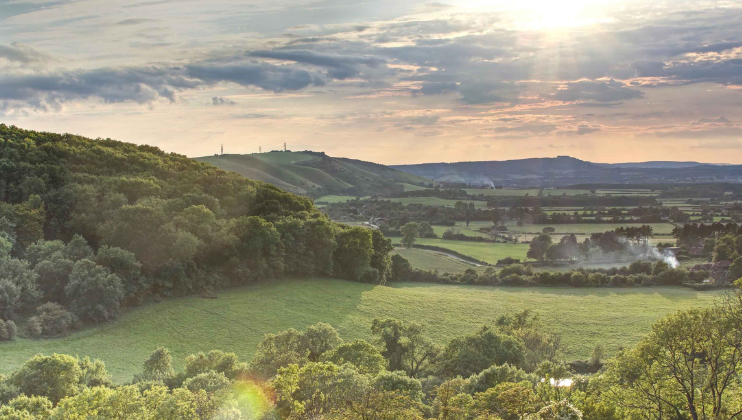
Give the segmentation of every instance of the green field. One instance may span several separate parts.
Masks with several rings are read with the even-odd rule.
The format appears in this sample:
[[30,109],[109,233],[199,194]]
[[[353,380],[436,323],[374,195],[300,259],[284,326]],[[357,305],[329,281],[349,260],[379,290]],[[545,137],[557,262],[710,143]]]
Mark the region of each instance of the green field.
[[431,188],[429,188],[420,186],[406,183],[399,183],[404,189],[404,191],[414,191],[427,190]]
[[284,281],[222,291],[218,299],[180,298],[138,308],[105,325],[75,333],[63,339],[35,340],[18,339],[12,342],[0,343],[0,373],[8,373],[35,354],[64,353],[103,359],[115,382],[130,381],[151,351],[158,346],[165,346],[172,352],[177,366],[182,367],[184,356],[195,352],[216,349],[235,352],[243,360],[250,360],[264,333],[275,332],[291,327],[299,329],[321,321],[335,326],[345,340],[360,338],[371,339],[370,324],[375,317],[393,317],[408,321],[423,322],[430,326],[429,333],[437,342],[444,343],[457,336],[475,331],[484,325],[491,325],[500,316],[529,308],[540,314],[545,326],[562,334],[566,359],[586,359],[597,342],[606,347],[606,356],[612,355],[619,347],[632,345],[649,331],[651,324],[662,316],[680,309],[711,305],[718,292],[701,292],[680,288],[573,289],[569,288],[506,288],[417,284],[401,284],[390,287],[323,279]]
[[[351,200],[355,200],[357,197],[342,195],[326,195],[313,200],[317,203],[326,203],[330,204],[337,203],[343,203]],[[359,197],[361,200],[370,198],[370,196]]]
[[538,196],[540,189],[465,189],[466,193],[470,195],[498,196]]
[[541,232],[546,227],[552,227],[556,229],[556,233],[581,233],[585,234],[600,233],[613,230],[620,227],[638,227],[644,225],[652,226],[654,234],[670,234],[675,226],[669,223],[577,223],[572,224],[526,224],[522,226],[512,225],[507,225],[508,230],[514,232],[525,232],[534,233]]
[[397,247],[394,252],[409,260],[413,268],[428,270],[437,270],[440,272],[457,273],[461,273],[470,268],[480,271],[484,271],[485,266],[480,266],[457,259],[438,252],[422,249]]
[[482,242],[474,242],[425,238],[418,238],[416,244],[437,246],[452,250],[464,255],[466,255],[491,264],[496,264],[498,260],[508,257],[525,260],[529,245],[527,244],[513,244]]
[[446,226],[436,225],[432,226],[435,233],[440,237],[448,230],[453,228],[455,233],[465,234],[463,235],[470,236],[489,237],[489,235],[485,233],[481,232],[477,230],[479,226],[475,228],[471,225],[470,229],[466,227],[465,223],[460,222],[455,226]]
[[558,196],[569,195],[567,196],[576,195],[589,195],[592,193],[588,190],[582,190],[560,189],[544,189],[540,192],[542,196]]
[[476,208],[487,208],[487,204],[486,201],[465,200],[452,200],[435,197],[402,197],[400,198],[385,198],[385,200],[402,203],[403,205],[414,204],[420,204],[432,206],[438,206],[455,207],[456,201],[462,201],[466,203],[473,202]]

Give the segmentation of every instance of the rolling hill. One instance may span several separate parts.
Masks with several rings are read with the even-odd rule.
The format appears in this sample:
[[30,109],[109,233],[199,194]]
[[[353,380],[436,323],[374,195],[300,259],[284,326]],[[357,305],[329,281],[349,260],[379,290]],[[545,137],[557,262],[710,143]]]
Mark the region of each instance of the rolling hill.
[[317,197],[329,194],[365,195],[390,193],[433,182],[421,176],[404,172],[379,164],[353,159],[330,157],[323,153],[311,152],[269,152],[265,153],[244,155],[220,155],[200,157],[195,159],[213,165],[225,170],[235,172],[249,178],[267,182],[294,193]]
[[585,183],[649,183],[686,182],[739,182],[742,178],[742,165],[729,165],[707,164],[692,162],[666,162],[662,161],[638,163],[612,164],[593,163],[566,156],[559,156],[555,158],[535,158],[514,160],[416,164],[412,165],[394,165],[392,168],[441,182],[451,182],[491,186],[495,184],[517,186],[549,186]]

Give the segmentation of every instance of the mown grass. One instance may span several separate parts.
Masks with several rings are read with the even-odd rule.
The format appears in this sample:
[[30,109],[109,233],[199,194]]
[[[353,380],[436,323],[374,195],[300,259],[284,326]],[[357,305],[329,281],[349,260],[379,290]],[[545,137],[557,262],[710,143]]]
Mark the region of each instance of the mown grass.
[[215,349],[235,352],[243,360],[250,360],[258,343],[265,333],[280,331],[291,327],[299,329],[321,321],[332,324],[346,341],[359,338],[372,339],[369,328],[372,320],[378,317],[393,317],[427,324],[429,333],[437,342],[444,343],[457,336],[475,331],[484,325],[491,325],[500,316],[528,308],[540,314],[544,325],[562,334],[566,359],[587,358],[596,343],[603,343],[609,357],[620,347],[635,344],[658,318],[677,310],[711,305],[718,292],[699,292],[682,288],[584,288],[506,288],[420,284],[397,284],[392,287],[377,286],[326,279],[308,279],[268,283],[219,292],[219,299],[202,299],[194,297],[170,300],[133,310],[114,322],[75,333],[62,339],[44,340],[19,340],[0,344],[0,373],[10,372],[35,354],[63,353],[103,359],[117,383],[128,381],[141,369],[142,362],[155,347],[164,346],[170,349],[179,367],[185,355]]
[[484,271],[486,267],[480,266],[457,259],[438,252],[424,249],[396,247],[394,253],[401,255],[409,261],[413,268],[428,270],[436,270],[442,273],[446,272],[451,273],[461,273],[470,268],[479,271]]
[[[498,260],[508,257],[521,259],[522,261],[526,260],[526,256],[529,246],[528,244],[512,244],[485,242],[475,242],[426,238],[418,238],[416,244],[437,246],[452,250],[491,264],[496,264]],[[400,240],[393,237],[393,241],[398,245]]]
[[427,190],[431,188],[429,188],[420,186],[407,183],[399,183],[404,189],[404,191],[414,191]]

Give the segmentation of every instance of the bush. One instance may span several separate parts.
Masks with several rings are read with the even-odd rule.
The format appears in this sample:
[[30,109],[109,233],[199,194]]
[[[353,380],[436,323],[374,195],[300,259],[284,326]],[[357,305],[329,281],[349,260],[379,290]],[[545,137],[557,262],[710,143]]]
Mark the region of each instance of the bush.
[[14,340],[17,330],[16,324],[10,320],[4,321],[0,318],[0,341],[7,341]]
[[520,264],[521,263],[520,259],[518,259],[510,257],[506,257],[506,258],[498,260],[496,265],[499,266],[503,265],[507,265]]
[[36,338],[41,337],[43,333],[43,327],[38,317],[32,317],[27,321],[26,326],[26,333],[30,336]]
[[64,308],[60,304],[50,302],[37,307],[38,315],[31,318],[27,324],[27,331],[32,337],[47,336],[62,336],[67,335],[69,331],[78,327],[78,320],[76,316]]

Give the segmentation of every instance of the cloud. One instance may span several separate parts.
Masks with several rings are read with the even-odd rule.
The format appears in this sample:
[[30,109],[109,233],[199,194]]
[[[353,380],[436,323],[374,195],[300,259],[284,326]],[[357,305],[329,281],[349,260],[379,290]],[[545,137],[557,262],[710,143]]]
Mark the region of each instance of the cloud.
[[341,80],[362,75],[364,67],[376,68],[385,65],[386,60],[377,57],[369,56],[365,57],[331,54],[322,54],[304,50],[289,51],[277,50],[252,51],[249,55],[253,57],[277,59],[280,60],[289,60],[294,62],[328,68],[328,76],[332,78]]
[[23,64],[33,64],[44,63],[53,60],[50,56],[36,50],[29,46],[17,43],[13,43],[9,45],[0,45],[0,58],[3,58],[8,61]]
[[121,26],[129,26],[138,25],[146,23],[156,22],[158,20],[154,19],[150,19],[142,18],[140,19],[127,19],[116,22],[115,26],[116,25]]
[[496,127],[490,130],[497,133],[518,132],[525,132],[537,135],[541,135],[551,133],[558,127],[553,124],[525,124],[520,126]]
[[580,81],[568,83],[565,88],[560,89],[555,93],[554,98],[563,102],[586,101],[592,101],[602,103],[609,103],[621,100],[625,100],[641,98],[643,95],[641,91],[628,88],[625,83],[613,79],[608,81]]
[[280,66],[254,61],[227,64],[200,63],[177,67],[104,68],[93,70],[62,71],[31,74],[0,74],[0,109],[32,108],[40,111],[59,110],[65,101],[96,99],[106,103],[134,102],[144,104],[163,98],[172,102],[176,100],[175,92],[228,82],[244,86],[255,86],[275,93],[303,89],[310,86],[321,86],[326,83],[323,75],[287,66]]
[[233,101],[227,98],[221,97],[213,97],[211,103],[214,106],[232,105],[236,105],[236,102]]
[[438,121],[440,117],[436,115],[424,115],[426,116],[421,116],[413,117],[409,119],[409,122],[413,124],[424,125],[428,126],[433,125],[438,122]]

